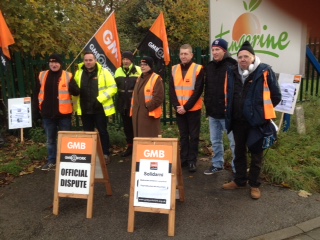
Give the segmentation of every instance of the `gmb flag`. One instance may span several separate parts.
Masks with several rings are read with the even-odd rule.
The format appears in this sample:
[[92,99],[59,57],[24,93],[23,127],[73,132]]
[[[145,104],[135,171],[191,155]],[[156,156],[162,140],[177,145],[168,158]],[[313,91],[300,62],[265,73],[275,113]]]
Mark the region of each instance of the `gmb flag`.
[[115,15],[113,11],[106,20],[97,31],[85,47],[84,46],[85,51],[91,51],[95,55],[97,60],[102,66],[110,71],[113,76],[117,68],[121,66],[121,60],[120,45],[119,41]]
[[170,63],[170,59],[168,43],[163,13],[161,12],[160,14],[150,29],[145,37],[137,48],[141,55],[146,55],[151,56],[154,60],[158,70],[158,73],[163,77],[165,69],[165,65],[167,65]]
[[0,12],[0,45],[1,49],[0,50],[0,54],[1,62],[4,68],[5,69],[6,69],[8,61],[8,59],[12,59],[11,58],[8,46],[14,44],[15,42],[7,25],[1,11]]

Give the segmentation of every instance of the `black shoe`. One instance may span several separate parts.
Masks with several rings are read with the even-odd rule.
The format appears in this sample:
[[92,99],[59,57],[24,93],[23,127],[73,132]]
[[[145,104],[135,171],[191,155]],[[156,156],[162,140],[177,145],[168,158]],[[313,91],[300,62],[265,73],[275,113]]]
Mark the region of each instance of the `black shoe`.
[[189,166],[189,172],[196,172],[197,168],[196,169],[196,164],[194,163],[190,163]]
[[182,169],[183,168],[188,167],[188,162],[187,161],[183,161],[181,164]]
[[132,145],[130,148],[129,146],[127,147],[125,152],[121,154],[121,157],[126,157],[132,155]]

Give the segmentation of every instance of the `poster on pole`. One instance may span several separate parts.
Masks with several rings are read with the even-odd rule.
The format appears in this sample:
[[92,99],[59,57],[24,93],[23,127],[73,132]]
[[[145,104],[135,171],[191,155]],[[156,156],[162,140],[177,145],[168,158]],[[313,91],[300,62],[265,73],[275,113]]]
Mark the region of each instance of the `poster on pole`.
[[300,87],[301,83],[302,75],[295,75],[284,73],[280,73],[279,76],[279,83],[281,91],[282,97],[280,102],[275,108],[276,111],[291,114],[293,115],[296,104]]
[[31,106],[31,99],[30,97],[26,97],[24,98],[16,98],[8,99],[8,123],[9,129],[20,129],[25,128],[32,127]]

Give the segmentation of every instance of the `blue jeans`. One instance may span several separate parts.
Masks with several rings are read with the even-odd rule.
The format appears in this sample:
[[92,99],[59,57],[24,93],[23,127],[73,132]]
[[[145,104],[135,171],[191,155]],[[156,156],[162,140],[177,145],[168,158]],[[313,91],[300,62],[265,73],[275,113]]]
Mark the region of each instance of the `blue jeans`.
[[43,121],[43,127],[44,127],[47,139],[48,163],[52,163],[55,164],[56,162],[57,148],[57,135],[58,131],[71,131],[71,116],[66,117],[52,119],[44,118]]
[[[223,135],[226,130],[225,123],[225,119],[216,119],[209,116],[209,117],[210,139],[212,144],[212,148],[214,153],[212,160],[213,167],[222,168],[224,168],[224,152]],[[231,163],[233,171],[235,172],[234,163],[233,163],[235,156],[235,143],[234,139],[233,134],[231,131],[228,135],[229,140],[233,158]]]

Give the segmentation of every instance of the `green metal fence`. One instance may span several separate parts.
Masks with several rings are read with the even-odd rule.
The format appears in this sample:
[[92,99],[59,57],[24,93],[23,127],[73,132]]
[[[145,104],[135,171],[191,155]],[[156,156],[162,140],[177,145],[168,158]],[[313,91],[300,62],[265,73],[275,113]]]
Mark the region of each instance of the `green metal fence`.
[[[17,98],[29,96],[33,98],[33,90],[40,71],[48,69],[48,64],[47,60],[49,55],[32,57],[28,55],[24,55],[18,52],[12,54],[11,62],[5,72],[0,66],[0,85],[1,91],[0,102],[0,115],[2,124],[6,124],[6,111],[9,98]],[[179,53],[174,51],[171,54],[171,62],[170,66],[167,66],[164,82],[165,82],[166,100],[164,103],[163,108],[164,112],[162,120],[163,124],[172,123],[175,121],[169,98],[168,89],[168,81],[171,74],[171,66],[179,62]],[[206,65],[209,58],[208,50],[203,50],[200,48],[195,48],[194,55],[194,62],[201,64]],[[64,69],[71,64],[75,57],[74,55],[70,54],[63,56]],[[76,70],[76,65],[83,60],[79,57],[70,67],[68,70],[74,74]],[[108,121],[119,124],[121,118],[116,114]],[[136,55],[135,63],[139,65],[141,57]]]
[[[33,91],[36,80],[40,71],[48,69],[48,62],[47,64],[48,55],[44,56],[37,56],[33,57],[29,55],[24,55],[18,52],[12,53],[12,60],[5,72],[0,66],[0,85],[1,91],[0,102],[0,109],[1,125],[6,124],[6,111],[8,98],[15,98],[28,96],[33,97]],[[306,75],[302,82],[300,96],[299,100],[302,101],[310,96],[319,96],[319,72],[316,72],[310,63],[306,58]],[[166,88],[166,100],[164,103],[163,108],[164,112],[162,120],[164,124],[170,123],[171,125],[175,120],[169,99],[168,88],[168,84],[169,76],[171,76],[171,66],[179,62],[179,56],[178,51],[171,51],[171,64],[167,67],[166,76],[164,80]],[[206,66],[210,58],[209,48],[204,50],[198,47],[194,49],[194,61],[199,64]],[[319,39],[310,39],[308,45],[316,57],[317,55],[318,63],[320,60]],[[63,55],[65,66],[66,67],[74,60],[75,56],[71,54]],[[78,58],[68,71],[75,72],[76,66],[77,63],[81,62],[81,58]],[[111,120],[112,122],[119,123],[120,119],[116,113]],[[135,59],[136,64],[139,64],[141,58],[138,55]]]

